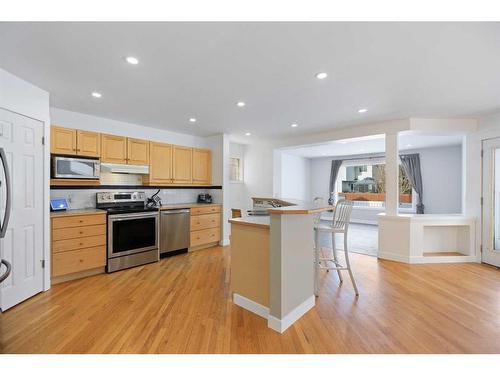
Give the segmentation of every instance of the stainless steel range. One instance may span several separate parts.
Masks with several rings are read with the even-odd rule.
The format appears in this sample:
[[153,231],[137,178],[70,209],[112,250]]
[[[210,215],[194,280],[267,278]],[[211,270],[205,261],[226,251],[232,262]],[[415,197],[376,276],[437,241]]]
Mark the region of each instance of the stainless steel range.
[[107,211],[107,272],[112,272],[152,262],[159,261],[159,244],[158,223],[159,213],[157,208],[145,207],[146,196],[144,192],[101,192],[96,194],[96,207]]

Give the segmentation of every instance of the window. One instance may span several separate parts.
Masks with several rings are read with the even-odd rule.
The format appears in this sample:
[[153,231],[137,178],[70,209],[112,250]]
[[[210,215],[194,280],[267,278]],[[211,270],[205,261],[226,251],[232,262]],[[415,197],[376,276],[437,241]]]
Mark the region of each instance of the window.
[[[364,163],[361,159],[358,165],[356,162],[346,163],[340,168],[336,188],[337,197],[342,197],[353,201],[355,206],[364,207],[382,208],[385,207],[385,162],[379,159],[378,161],[368,161]],[[399,170],[399,202],[400,208],[412,209],[412,201],[413,201],[411,184],[401,164]]]
[[230,181],[233,182],[243,182],[243,173],[242,162],[241,158],[235,157],[230,157],[229,166],[229,173]]

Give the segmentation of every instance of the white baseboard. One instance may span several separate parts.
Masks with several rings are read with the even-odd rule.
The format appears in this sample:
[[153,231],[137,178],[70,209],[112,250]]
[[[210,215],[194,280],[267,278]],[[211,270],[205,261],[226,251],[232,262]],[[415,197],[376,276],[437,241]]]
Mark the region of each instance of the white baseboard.
[[431,257],[411,257],[410,263],[415,264],[426,264],[447,263],[476,263],[477,261],[476,256],[433,256]]
[[400,262],[406,263],[410,263],[410,257],[394,253],[386,252],[381,252],[379,249],[377,257],[380,259],[382,259]]
[[268,316],[268,327],[280,333],[282,333],[288,328],[315,305],[315,299],[314,295],[308,298],[293,310],[284,317],[281,320],[271,315]]
[[268,319],[269,315],[269,308],[266,307],[236,293],[233,293],[233,303],[249,311],[254,313],[259,316],[264,317],[262,318]]

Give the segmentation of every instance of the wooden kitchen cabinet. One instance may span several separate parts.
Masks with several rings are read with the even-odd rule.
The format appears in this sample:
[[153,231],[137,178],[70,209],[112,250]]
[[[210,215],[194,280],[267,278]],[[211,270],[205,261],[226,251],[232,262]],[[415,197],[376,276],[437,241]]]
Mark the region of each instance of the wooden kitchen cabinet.
[[149,142],[144,140],[131,138],[127,138],[127,164],[144,165],[149,165]]
[[192,161],[193,149],[189,147],[186,147],[174,145],[173,148],[172,158],[173,160],[173,183],[178,184],[188,184],[192,183]]
[[161,143],[153,142],[149,142],[150,158],[149,178],[148,183],[151,184],[168,184],[172,183],[172,145]]
[[52,283],[56,283],[104,272],[104,268],[106,264],[106,213],[103,211],[89,214],[83,213],[75,214],[55,213],[51,218],[51,239],[52,265],[51,269],[52,279]]
[[221,237],[221,205],[212,205],[191,207],[190,212],[190,246],[189,251],[192,251],[217,245]]
[[77,130],[77,155],[87,156],[92,157],[99,157],[101,150],[101,136],[99,133],[81,130]]
[[77,155],[77,130],[60,127],[56,126],[51,126],[51,153],[56,154],[73,155]]
[[204,149],[193,149],[192,160],[192,184],[211,184],[211,151]]
[[101,134],[101,161],[107,163],[127,164],[127,138],[125,137],[106,134]]

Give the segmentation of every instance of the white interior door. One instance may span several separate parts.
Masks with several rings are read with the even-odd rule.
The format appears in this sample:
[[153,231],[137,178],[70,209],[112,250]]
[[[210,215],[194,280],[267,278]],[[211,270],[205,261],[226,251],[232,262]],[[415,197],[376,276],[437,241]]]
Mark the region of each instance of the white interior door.
[[[43,274],[42,261],[44,257],[44,201],[43,161],[44,157],[42,139],[44,131],[43,123],[38,121],[0,108],[0,147],[4,149],[10,174],[11,204],[10,218],[4,238],[0,240],[0,256],[12,264],[12,271],[9,277],[0,284],[0,307],[3,311],[42,291],[43,287]],[[0,166],[1,183],[0,194],[0,219],[3,223],[6,208],[7,188],[2,167]]]
[[482,262],[500,267],[500,138],[483,141],[483,209]]

